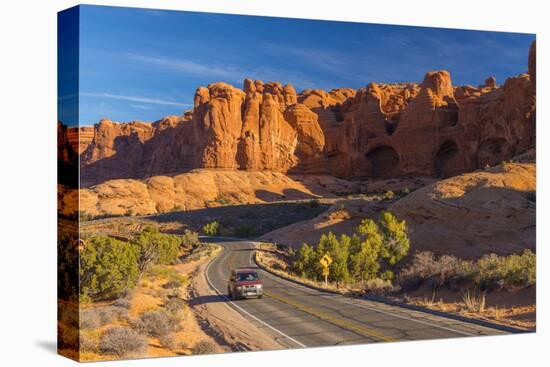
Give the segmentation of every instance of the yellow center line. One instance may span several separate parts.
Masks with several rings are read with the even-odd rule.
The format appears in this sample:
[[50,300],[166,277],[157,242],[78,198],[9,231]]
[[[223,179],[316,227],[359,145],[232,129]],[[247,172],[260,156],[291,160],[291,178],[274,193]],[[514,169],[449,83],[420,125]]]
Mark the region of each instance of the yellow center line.
[[372,338],[387,342],[397,341],[397,339],[388,336],[369,328],[342,318],[336,317],[312,307],[307,306],[283,296],[264,290],[264,295],[297,308],[299,310],[305,312],[323,320],[344,328]]

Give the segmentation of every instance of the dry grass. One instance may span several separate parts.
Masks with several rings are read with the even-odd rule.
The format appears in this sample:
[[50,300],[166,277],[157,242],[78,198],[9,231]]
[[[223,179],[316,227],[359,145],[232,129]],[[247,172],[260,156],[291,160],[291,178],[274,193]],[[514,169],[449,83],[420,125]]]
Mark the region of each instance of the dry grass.
[[[532,331],[536,326],[536,305],[515,306],[494,304],[494,302],[490,302],[491,297],[497,297],[498,293],[493,294],[486,292],[477,293],[469,290],[461,294],[460,299],[452,300],[448,293],[436,299],[435,292],[430,297],[414,298],[410,299],[410,303],[423,307],[443,312],[452,313],[471,318],[478,319]],[[512,301],[513,294],[508,294],[506,299],[508,303]]]
[[471,293],[469,289],[465,291],[462,297],[463,303],[466,308],[466,310],[470,312],[474,312],[482,314],[485,310],[486,302],[486,292],[482,292],[481,294],[477,295],[475,293]]
[[[88,317],[93,320],[91,324],[97,328],[82,329],[80,334],[81,342],[80,360],[85,361],[109,360],[130,357],[151,357],[185,355],[193,354],[193,346],[203,340],[216,344],[212,340],[201,328],[195,316],[187,304],[187,287],[198,266],[209,258],[205,256],[198,256],[199,260],[155,269],[143,277],[137,287],[126,297],[110,303],[93,304],[84,309]],[[218,247],[212,253],[217,253]],[[78,353],[73,354],[78,359]]]

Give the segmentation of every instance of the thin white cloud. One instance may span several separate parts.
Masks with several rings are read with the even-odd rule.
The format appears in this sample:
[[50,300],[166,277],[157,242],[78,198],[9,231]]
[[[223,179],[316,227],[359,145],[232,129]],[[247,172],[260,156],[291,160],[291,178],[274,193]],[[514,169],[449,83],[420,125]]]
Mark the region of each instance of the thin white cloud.
[[152,98],[136,96],[121,95],[108,93],[98,93],[86,92],[79,95],[83,96],[99,98],[108,98],[128,101],[142,103],[162,105],[189,107],[193,105],[189,103],[181,103],[167,100]]
[[124,56],[131,60],[145,64],[163,68],[167,70],[171,70],[191,75],[197,75],[203,77],[208,77],[212,82],[221,80],[239,85],[245,78],[260,79],[264,81],[271,81],[290,82],[303,88],[313,88],[318,87],[318,83],[311,80],[298,73],[292,71],[276,69],[268,67],[260,67],[246,68],[228,65],[224,66],[216,65],[211,65],[207,66],[203,64],[189,59],[181,58],[175,58],[155,57],[143,55],[126,53]]
[[171,70],[181,71],[190,74],[196,75],[218,77],[230,79],[234,80],[236,76],[242,75],[242,71],[236,68],[216,66],[207,66],[188,59],[180,59],[182,58],[175,59],[156,57],[147,56],[135,54],[127,54],[127,57],[132,60],[141,62]]

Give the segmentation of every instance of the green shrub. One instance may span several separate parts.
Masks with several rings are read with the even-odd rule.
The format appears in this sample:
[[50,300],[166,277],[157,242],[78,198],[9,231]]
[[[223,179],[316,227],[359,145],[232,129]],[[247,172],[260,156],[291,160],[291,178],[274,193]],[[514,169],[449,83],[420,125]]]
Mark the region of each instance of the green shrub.
[[96,300],[110,298],[118,296],[124,293],[130,288],[134,287],[137,281],[139,273],[138,265],[138,252],[136,248],[122,241],[106,236],[99,236],[88,239],[80,256],[80,285],[81,295],[89,297]]
[[208,236],[217,236],[219,232],[219,228],[220,226],[218,221],[215,221],[208,223],[203,226],[203,233]]
[[394,265],[405,257],[408,253],[410,246],[410,241],[408,237],[407,228],[406,224],[404,220],[400,221],[392,214],[390,212],[384,211],[381,216],[380,227],[382,231],[383,239],[381,250],[381,255],[388,265]]
[[172,264],[178,258],[181,253],[181,249],[182,239],[176,235],[164,234],[159,232],[158,228],[152,226],[144,229],[137,237],[132,240],[132,243],[137,250],[139,256],[138,261],[138,265],[140,272],[144,272],[152,264]]
[[196,232],[186,229],[185,229],[183,234],[182,237],[182,246],[187,247],[185,248],[193,249],[199,246],[200,245],[199,234]]
[[339,239],[331,232],[322,234],[318,245],[314,248],[304,243],[296,252],[292,259],[292,268],[295,273],[301,276],[316,280],[322,280],[322,269],[319,260],[327,253],[333,260],[329,272],[329,280],[339,285],[343,283],[354,282],[364,282],[368,280],[381,278],[391,282],[394,278],[394,273],[390,270],[394,265],[405,257],[409,250],[409,239],[407,233],[406,223],[397,219],[390,212],[383,212],[378,225],[373,219],[363,219],[352,236],[342,235]]
[[130,328],[116,326],[118,327],[113,327],[105,331],[100,337],[99,348],[102,353],[115,355],[121,357],[133,355],[140,355],[145,352],[148,344],[147,339]]
[[519,288],[534,285],[536,281],[536,255],[529,250],[525,250],[523,254],[519,255],[515,254],[504,257],[500,257],[494,254],[487,255],[477,261],[478,273],[478,279],[479,285],[483,288]]
[[431,252],[422,252],[415,254],[412,263],[399,274],[399,282],[404,290],[416,289],[423,284],[427,284],[435,288],[445,286],[453,290],[460,288],[470,287],[485,290],[507,288],[505,289],[521,288],[536,285],[536,256],[529,250],[525,250],[521,255],[515,254],[507,256],[499,256],[495,254],[486,255],[476,261],[461,260],[453,256],[446,255],[436,258]]

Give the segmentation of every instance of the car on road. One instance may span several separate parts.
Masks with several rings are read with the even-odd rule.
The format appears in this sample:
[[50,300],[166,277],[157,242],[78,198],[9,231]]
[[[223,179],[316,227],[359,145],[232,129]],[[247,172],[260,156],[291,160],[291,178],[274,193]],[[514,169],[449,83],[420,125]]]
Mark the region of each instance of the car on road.
[[253,297],[262,298],[263,294],[263,284],[256,269],[252,268],[238,268],[231,270],[231,272],[227,287],[228,295],[234,300],[244,298],[249,298]]

